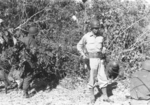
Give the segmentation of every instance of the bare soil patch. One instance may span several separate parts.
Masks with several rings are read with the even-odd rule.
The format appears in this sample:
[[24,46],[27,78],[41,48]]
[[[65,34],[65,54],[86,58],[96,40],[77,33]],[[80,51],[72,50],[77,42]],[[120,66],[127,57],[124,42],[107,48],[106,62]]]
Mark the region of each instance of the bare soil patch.
[[[23,92],[12,90],[8,92],[10,93],[6,94],[4,93],[4,89],[0,89],[0,105],[89,105],[90,100],[88,88],[87,89],[86,83],[84,80],[77,83],[72,84],[72,87],[70,83],[72,80],[69,78],[64,78],[59,84],[56,88],[50,90],[50,87],[47,86],[45,90],[39,90],[35,95],[30,98],[27,99],[23,98],[22,93]],[[141,101],[131,100],[126,97],[130,95],[129,93],[129,89],[128,88],[124,86],[123,82],[127,82],[125,80],[124,81],[116,83],[115,83],[108,89],[110,97],[114,102],[114,103],[103,102],[102,99],[103,99],[100,94],[99,94],[97,89],[95,89],[95,93],[97,98],[95,105],[148,105],[148,102],[146,101]],[[31,93],[33,92],[33,88],[30,92]],[[115,87],[113,90],[113,86]]]

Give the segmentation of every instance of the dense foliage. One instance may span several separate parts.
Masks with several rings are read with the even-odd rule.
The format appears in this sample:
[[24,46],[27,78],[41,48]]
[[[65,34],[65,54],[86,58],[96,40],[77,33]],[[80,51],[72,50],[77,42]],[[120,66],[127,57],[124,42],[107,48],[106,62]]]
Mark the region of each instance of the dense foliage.
[[[149,47],[148,32],[147,26],[148,26],[150,18],[149,9],[146,5],[142,4],[142,0],[138,0],[135,2],[129,2],[127,1],[121,2],[118,0],[95,0],[92,7],[89,7],[87,3],[77,3],[71,0],[61,0],[53,2],[50,0],[4,0],[0,2],[0,17],[5,21],[3,25],[6,29],[13,28],[14,30],[14,35],[22,35],[27,33],[29,26],[36,25],[40,31],[37,39],[39,42],[39,58],[39,65],[42,65],[40,70],[59,75],[61,78],[65,73],[69,76],[80,76],[85,77],[85,71],[79,68],[79,55],[76,49],[76,44],[84,34],[90,29],[88,23],[91,17],[95,16],[99,19],[104,26],[105,30],[104,34],[105,40],[105,46],[107,49],[107,56],[112,59],[118,60],[124,69],[127,73],[131,71],[137,70],[137,67],[140,67],[140,62],[146,58],[146,56],[150,56],[148,52]],[[72,18],[73,16],[77,17],[76,21]]]

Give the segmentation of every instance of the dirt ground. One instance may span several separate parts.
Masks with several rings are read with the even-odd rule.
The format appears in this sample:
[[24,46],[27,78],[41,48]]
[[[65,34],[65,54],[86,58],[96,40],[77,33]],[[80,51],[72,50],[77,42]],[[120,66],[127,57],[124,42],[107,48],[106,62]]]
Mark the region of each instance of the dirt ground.
[[[74,84],[70,85],[71,78],[66,78],[62,80],[61,80],[59,84],[56,88],[49,90],[50,87],[46,87],[46,88],[47,89],[38,91],[35,95],[27,99],[23,98],[22,93],[21,91],[11,90],[10,89],[8,94],[6,94],[4,93],[4,89],[0,89],[0,105],[90,105],[89,102],[90,100],[88,88],[87,89],[86,83],[84,80]],[[121,81],[123,82],[113,83],[113,84],[109,86],[108,92],[110,96],[110,99],[114,101],[114,103],[110,103],[104,102],[101,100],[103,99],[98,92],[97,88],[96,90],[95,88],[95,95],[97,99],[95,105],[149,105],[148,102],[149,101],[141,101],[131,100],[126,97],[130,95],[129,93],[129,89],[124,85],[125,81]],[[32,93],[33,93],[34,89],[33,89],[29,92]],[[42,83],[44,83],[43,81]]]

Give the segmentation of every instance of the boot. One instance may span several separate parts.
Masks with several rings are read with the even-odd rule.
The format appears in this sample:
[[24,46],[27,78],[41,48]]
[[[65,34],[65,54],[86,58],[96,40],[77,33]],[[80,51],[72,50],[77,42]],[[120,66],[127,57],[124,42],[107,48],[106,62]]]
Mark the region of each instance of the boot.
[[108,102],[113,102],[113,101],[109,99],[107,92],[107,87],[103,87],[105,88],[102,88],[103,100],[103,101]]
[[94,88],[90,88],[89,90],[90,92],[91,104],[94,104],[96,100],[94,94]]
[[28,98],[29,98],[29,95],[27,90],[24,90],[23,93],[23,97]]

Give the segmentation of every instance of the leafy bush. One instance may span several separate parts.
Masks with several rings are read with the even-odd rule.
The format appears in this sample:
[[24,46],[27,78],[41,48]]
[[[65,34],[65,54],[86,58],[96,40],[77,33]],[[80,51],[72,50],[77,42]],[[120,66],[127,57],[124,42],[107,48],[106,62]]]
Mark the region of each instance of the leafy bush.
[[[76,45],[77,43],[83,35],[85,33],[90,29],[88,24],[87,24],[92,17],[95,16],[101,21],[105,28],[104,36],[106,40],[105,41],[105,46],[108,50],[107,52],[107,56],[114,60],[118,60],[127,73],[131,71],[136,70],[140,61],[144,60],[147,55],[147,51],[149,48],[149,43],[147,39],[148,31],[144,29],[149,23],[149,8],[147,7],[138,0],[135,2],[121,2],[117,0],[107,0],[103,1],[99,0],[95,0],[92,8],[89,7],[82,3],[77,3],[71,0],[65,0],[57,1],[53,2],[49,0],[5,0],[0,2],[0,6],[1,5],[5,6],[1,10],[0,17],[6,21],[4,25],[6,29],[12,27],[16,30],[23,30],[19,34],[23,35],[25,32],[25,35],[30,25],[31,26],[34,25],[38,27],[40,31],[37,37],[39,44],[39,65],[43,68],[39,69],[50,73],[54,73],[61,76],[62,75],[74,76],[78,76],[87,77],[83,75],[84,70],[79,70],[79,55],[76,49]],[[76,16],[79,21],[73,21],[71,16]]]

